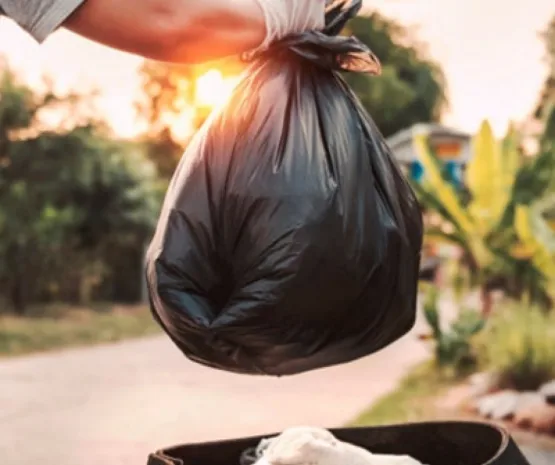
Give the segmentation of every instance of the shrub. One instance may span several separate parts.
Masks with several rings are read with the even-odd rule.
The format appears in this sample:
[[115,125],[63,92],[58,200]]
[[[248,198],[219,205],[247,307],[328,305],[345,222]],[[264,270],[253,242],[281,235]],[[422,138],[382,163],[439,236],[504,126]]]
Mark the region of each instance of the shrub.
[[527,306],[523,304],[511,304],[506,308],[500,308],[488,323],[486,330],[481,336],[478,346],[480,362],[485,368],[499,376],[500,382],[500,387],[522,390],[535,390],[543,383],[555,378],[555,315],[533,306]]
[[439,303],[439,290],[434,286],[429,286],[424,303],[424,315],[432,334],[424,335],[421,339],[433,341],[436,366],[454,376],[466,374],[476,367],[477,359],[472,342],[475,336],[483,330],[485,322],[478,312],[466,309],[461,310],[456,319],[447,327],[442,324]]

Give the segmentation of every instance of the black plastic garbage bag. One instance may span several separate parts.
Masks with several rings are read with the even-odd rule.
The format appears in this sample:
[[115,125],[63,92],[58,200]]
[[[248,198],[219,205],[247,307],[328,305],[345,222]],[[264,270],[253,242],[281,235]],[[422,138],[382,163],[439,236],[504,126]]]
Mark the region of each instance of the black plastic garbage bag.
[[422,232],[421,213],[414,196],[375,125],[340,76],[339,70],[378,71],[379,63],[362,43],[353,38],[337,36],[346,21],[358,11],[361,1],[340,0],[327,11],[326,31],[305,33],[281,41],[254,60],[226,106],[213,114],[191,141],[170,184],[156,232],[147,255],[147,277],[152,309],[157,320],[184,354],[192,360],[219,369],[252,374],[287,375],[350,361],[379,350],[405,334],[414,324]]

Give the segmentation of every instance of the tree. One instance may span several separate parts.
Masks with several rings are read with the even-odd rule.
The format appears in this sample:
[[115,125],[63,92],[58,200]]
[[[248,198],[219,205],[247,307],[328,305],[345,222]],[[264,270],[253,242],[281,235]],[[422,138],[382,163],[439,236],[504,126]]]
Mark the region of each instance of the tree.
[[[22,311],[24,307],[24,268],[35,269],[22,254],[22,250],[27,249],[29,258],[33,256],[32,248],[36,251],[41,248],[55,247],[61,240],[60,231],[69,220],[70,210],[58,211],[46,203],[40,210],[34,210],[27,202],[29,185],[21,179],[15,179],[9,174],[15,171],[25,173],[28,167],[24,165],[19,167],[14,162],[18,157],[14,154],[22,145],[21,139],[37,124],[37,117],[41,111],[49,106],[68,102],[50,93],[39,96],[18,81],[14,73],[3,63],[0,78],[0,254],[0,280],[9,291],[11,300],[16,310]],[[25,221],[30,214],[35,215],[31,224]],[[44,260],[44,266],[48,266],[48,260]]]
[[369,76],[362,74],[347,73],[346,79],[376,122],[378,127],[386,137],[419,122],[435,122],[440,120],[442,112],[447,105],[446,90],[446,79],[439,65],[426,57],[423,48],[411,35],[408,29],[393,21],[382,16],[378,13],[374,13],[369,16],[358,16],[349,23],[348,32],[354,35],[371,49],[382,62],[382,76]]
[[173,174],[184,150],[184,146],[182,142],[177,141],[169,127],[160,130],[159,134],[153,135],[144,135],[141,141],[147,157],[157,168],[157,173],[162,179],[169,180]]
[[206,65],[185,66],[149,61],[145,61],[140,71],[142,86],[142,93],[137,103],[137,107],[140,117],[146,121],[148,129],[143,136],[143,142],[146,148],[149,159],[157,166],[160,176],[166,179],[170,178],[174,171],[191,134],[176,134],[173,128],[174,123],[179,119],[182,113],[190,111],[193,115],[193,130],[200,128],[207,115],[206,109],[202,109],[196,106],[196,79],[212,67],[222,70],[226,76],[232,76],[240,73],[244,66],[237,58],[230,58]]
[[[116,247],[131,243],[140,247],[153,228],[160,199],[153,182],[154,170],[145,164],[140,147],[112,139],[103,125],[94,121],[58,132],[43,130],[37,115],[55,105],[57,110],[63,105],[69,108],[68,114],[75,115],[82,102],[76,98],[61,99],[50,93],[42,97],[18,81],[13,73],[7,69],[0,78],[0,141],[2,148],[0,170],[0,288],[18,313],[24,313],[27,303],[34,299],[60,295],[62,287],[72,285],[78,299],[88,292],[82,288],[92,274],[99,274],[99,268],[104,267],[106,258]],[[72,116],[72,122],[80,121]]]
[[550,107],[549,111],[546,114],[544,127],[544,131],[540,137],[540,146],[541,150],[546,151],[551,150],[555,150],[555,101]]
[[90,285],[98,284],[110,274],[105,262],[114,251],[122,247],[134,247],[141,253],[145,241],[153,229],[161,197],[149,179],[152,173],[138,171],[137,167],[144,166],[139,153],[133,153],[131,148],[103,138],[91,128],[77,128],[66,134],[42,133],[35,138],[13,143],[9,149],[10,165],[1,170],[0,211],[0,229],[2,236],[0,255],[3,266],[0,275],[10,292],[9,298],[17,311],[24,312],[27,301],[40,297],[46,298],[55,296],[79,301],[88,300],[91,294]]
[[534,117],[541,120],[545,120],[549,116],[551,109],[555,103],[555,16],[553,16],[546,29],[540,35],[545,45],[545,59],[548,69],[548,74],[536,106],[534,113]]

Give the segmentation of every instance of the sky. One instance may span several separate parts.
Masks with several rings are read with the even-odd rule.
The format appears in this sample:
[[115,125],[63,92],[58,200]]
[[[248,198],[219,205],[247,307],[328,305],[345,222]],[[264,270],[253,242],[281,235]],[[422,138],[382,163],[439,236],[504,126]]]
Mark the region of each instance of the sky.
[[[418,27],[418,39],[428,43],[430,55],[441,64],[446,74],[449,88],[450,110],[443,121],[461,130],[474,131],[483,119],[489,118],[497,134],[502,134],[510,120],[518,121],[524,119],[533,108],[548,70],[543,61],[544,48],[539,35],[555,12],[555,0],[421,0],[372,0],[366,2],[366,7],[374,8],[406,25]],[[96,88],[102,92],[102,98],[99,107],[109,118],[117,132],[124,136],[132,136],[138,129],[132,108],[133,102],[139,91],[137,71],[142,59],[95,44],[65,31],[57,32],[42,45],[38,45],[9,20],[0,19],[0,54],[7,56],[11,64],[32,84],[36,83],[42,74],[50,76],[60,90]]]

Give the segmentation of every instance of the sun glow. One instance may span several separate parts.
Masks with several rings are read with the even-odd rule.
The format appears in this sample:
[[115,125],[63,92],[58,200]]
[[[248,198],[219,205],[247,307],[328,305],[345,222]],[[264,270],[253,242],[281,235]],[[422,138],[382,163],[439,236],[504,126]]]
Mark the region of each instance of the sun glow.
[[177,102],[178,112],[169,114],[172,135],[179,141],[186,142],[203,123],[213,110],[226,104],[240,78],[239,74],[226,75],[216,68],[211,68],[200,73],[191,80],[185,79],[177,85],[179,98]]
[[200,107],[206,107],[213,108],[225,104],[238,82],[239,78],[237,77],[224,77],[222,73],[216,69],[210,69],[196,79],[195,104]]

